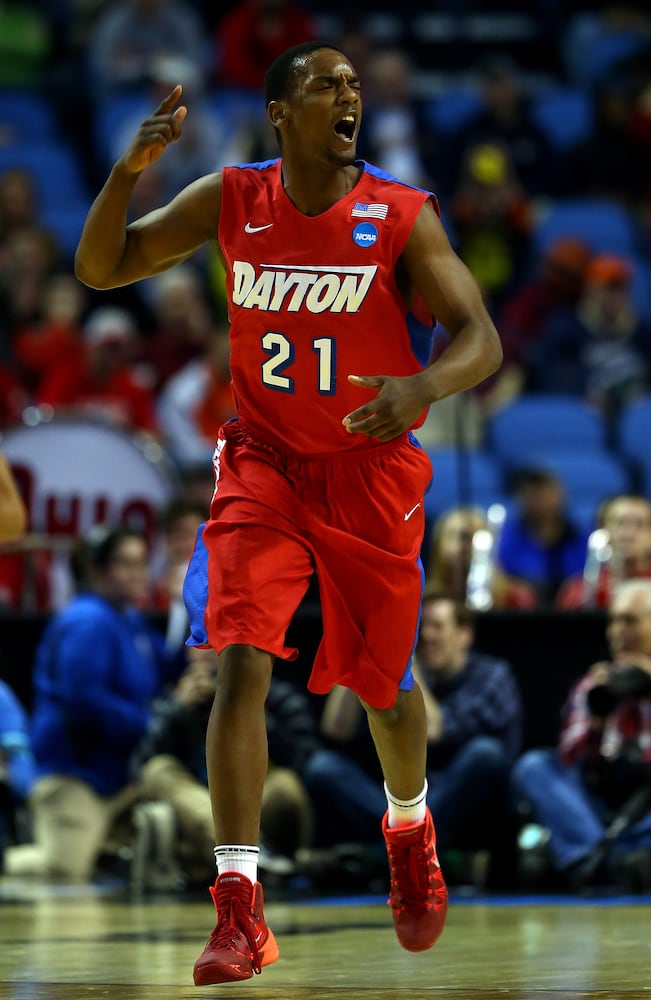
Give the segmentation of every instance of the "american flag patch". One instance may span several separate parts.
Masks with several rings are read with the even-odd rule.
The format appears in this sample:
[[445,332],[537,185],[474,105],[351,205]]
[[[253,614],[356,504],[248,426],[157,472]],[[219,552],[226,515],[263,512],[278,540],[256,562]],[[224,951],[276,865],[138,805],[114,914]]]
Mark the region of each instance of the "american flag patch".
[[379,203],[369,204],[356,202],[351,212],[351,217],[385,219],[388,212],[388,205]]

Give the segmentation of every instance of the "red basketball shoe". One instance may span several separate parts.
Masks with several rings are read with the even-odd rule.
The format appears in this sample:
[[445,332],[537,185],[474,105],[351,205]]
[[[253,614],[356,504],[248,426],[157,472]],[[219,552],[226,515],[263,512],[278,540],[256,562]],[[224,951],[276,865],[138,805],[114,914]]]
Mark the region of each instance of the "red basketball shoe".
[[248,979],[261,972],[261,968],[277,960],[279,952],[275,938],[265,921],[263,910],[263,891],[260,882],[253,883],[241,873],[227,872],[218,876],[214,885],[210,890],[217,913],[217,924],[208,941],[204,950],[194,965],[194,985],[207,985]]
[[393,910],[393,921],[398,940],[404,949],[415,952],[425,950],[433,946],[442,932],[446,918],[448,903],[447,891],[436,853],[435,830],[431,814],[428,808],[424,822],[393,828],[388,828],[388,813],[383,817],[382,828],[386,843],[390,870],[390,895],[388,901]]

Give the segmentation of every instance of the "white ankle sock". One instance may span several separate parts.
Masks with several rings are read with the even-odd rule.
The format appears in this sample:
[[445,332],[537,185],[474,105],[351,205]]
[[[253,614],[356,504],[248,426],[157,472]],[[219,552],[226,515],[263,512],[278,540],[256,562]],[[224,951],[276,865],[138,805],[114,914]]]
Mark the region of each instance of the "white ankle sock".
[[257,880],[257,875],[259,851],[259,847],[244,845],[219,845],[214,848],[215,859],[217,866],[217,874],[220,875],[226,872],[237,872],[243,874],[254,884]]
[[388,828],[417,824],[425,820],[426,812],[426,798],[428,786],[426,779],[422,792],[414,798],[409,800],[401,800],[391,795],[385,781],[384,788],[388,804]]

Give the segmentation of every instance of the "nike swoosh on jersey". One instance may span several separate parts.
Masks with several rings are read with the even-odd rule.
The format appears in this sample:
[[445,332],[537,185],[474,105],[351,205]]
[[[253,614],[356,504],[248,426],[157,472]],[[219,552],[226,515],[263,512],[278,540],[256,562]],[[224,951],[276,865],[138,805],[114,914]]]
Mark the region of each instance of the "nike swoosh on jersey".
[[273,224],[269,224],[253,227],[250,222],[247,222],[244,228],[246,233],[255,233],[264,230],[273,226]]
[[418,502],[411,510],[404,514],[404,521],[405,521],[409,520],[416,510],[421,506],[421,502]]

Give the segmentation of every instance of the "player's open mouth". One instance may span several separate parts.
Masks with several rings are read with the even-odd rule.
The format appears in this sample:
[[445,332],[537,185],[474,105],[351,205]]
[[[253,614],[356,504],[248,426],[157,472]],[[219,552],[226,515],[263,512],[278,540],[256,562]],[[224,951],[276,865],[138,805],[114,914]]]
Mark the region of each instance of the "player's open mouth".
[[334,128],[335,133],[338,137],[346,142],[352,143],[355,137],[356,123],[355,116],[351,114],[343,116],[335,125]]

